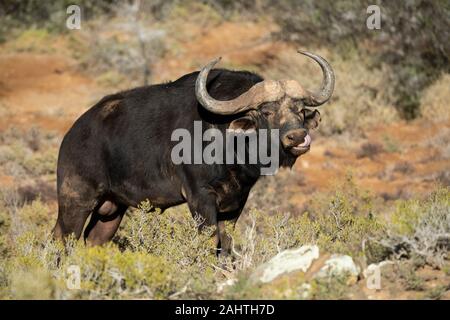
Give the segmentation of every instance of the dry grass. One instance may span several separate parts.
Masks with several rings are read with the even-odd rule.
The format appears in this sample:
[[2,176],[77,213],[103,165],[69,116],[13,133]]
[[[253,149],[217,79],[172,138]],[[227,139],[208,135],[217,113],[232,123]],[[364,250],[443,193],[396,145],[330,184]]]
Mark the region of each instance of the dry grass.
[[394,223],[391,227],[386,238],[382,239],[380,243],[391,250],[397,257],[419,258],[425,263],[437,268],[443,268],[448,262],[448,253],[450,250],[450,198],[447,190],[441,189],[432,195],[427,202],[423,203],[412,200],[401,204],[394,213],[392,219]]
[[383,146],[379,144],[375,143],[368,142],[361,145],[360,149],[357,153],[357,157],[359,158],[363,158],[367,157],[371,159],[375,158],[378,155],[383,152],[384,152]]
[[[244,215],[234,230],[229,230],[234,240],[233,254],[228,258],[217,260],[213,249],[212,228],[200,233],[196,231],[197,221],[192,218],[186,206],[173,208],[162,213],[150,211],[150,202],[143,202],[139,208],[129,211],[113,243],[102,247],[88,248],[83,243],[69,240],[65,248],[61,243],[52,241],[49,234],[56,212],[39,199],[28,203],[22,203],[17,192],[3,192],[0,204],[0,298],[52,299],[83,298],[91,299],[160,298],[178,299],[183,298],[197,299],[212,298],[304,298],[300,290],[306,283],[300,278],[295,282],[277,283],[262,289],[247,280],[255,268],[283,250],[313,243],[319,244],[321,251],[350,254],[359,261],[380,261],[396,251],[392,250],[381,250],[379,246],[363,246],[369,239],[376,239],[376,243],[396,245],[393,241],[397,239],[408,243],[416,255],[424,253],[424,263],[443,268],[448,261],[444,251],[439,251],[441,238],[447,231],[450,190],[444,188],[425,202],[413,201],[401,202],[388,227],[382,212],[390,209],[373,205],[379,200],[359,188],[350,178],[336,187],[337,191],[316,194],[307,211],[300,215],[294,215],[281,211],[274,215],[255,208]],[[311,298],[337,298],[348,297],[350,288],[340,278],[332,281],[312,283]],[[68,290],[66,286],[67,272],[70,265],[79,265],[81,272],[81,290]],[[413,278],[404,272],[407,287],[415,290]],[[396,259],[415,259],[413,255],[395,254]],[[218,291],[219,285],[228,279],[232,283]]]
[[421,113],[424,118],[428,120],[437,121],[444,121],[449,119],[450,113],[448,105],[450,100],[450,74],[443,74],[434,84],[427,88],[422,96],[421,101]]
[[45,134],[37,128],[32,128],[28,130],[20,130],[14,128],[2,133],[0,140],[0,174],[12,176],[23,179],[30,177],[36,178],[37,177],[56,173],[57,147],[59,140],[54,134]]
[[[318,208],[329,206],[333,215],[312,211],[315,216],[314,220],[305,215],[297,217],[286,215],[268,215],[256,209],[241,221],[232,233],[235,245],[233,258],[218,262],[213,249],[212,228],[200,233],[196,232],[196,224],[185,206],[171,209],[163,214],[149,211],[150,204],[144,201],[138,209],[129,211],[113,244],[103,247],[87,248],[81,243],[70,241],[66,249],[60,244],[49,239],[50,226],[55,218],[55,213],[39,200],[23,205],[19,203],[16,194],[4,194],[0,209],[0,216],[3,222],[0,226],[3,237],[0,243],[3,257],[0,267],[3,282],[0,292],[2,297],[19,297],[42,298],[41,293],[36,291],[33,297],[32,292],[38,288],[45,288],[44,293],[49,298],[79,297],[90,298],[184,298],[215,298],[218,283],[247,273],[282,250],[313,242],[319,243],[322,247],[342,251],[359,250],[362,239],[378,228],[376,222],[365,216],[353,217],[344,194],[322,198]],[[64,290],[65,271],[72,263],[80,266],[82,273],[82,291]]]

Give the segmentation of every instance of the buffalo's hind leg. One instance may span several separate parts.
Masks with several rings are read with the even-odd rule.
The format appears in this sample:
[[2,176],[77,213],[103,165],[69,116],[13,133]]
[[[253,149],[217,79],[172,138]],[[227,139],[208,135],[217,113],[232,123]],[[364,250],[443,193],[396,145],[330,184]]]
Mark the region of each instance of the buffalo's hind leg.
[[84,238],[87,244],[92,245],[100,245],[105,243],[111,240],[114,236],[120,225],[122,219],[127,209],[127,206],[121,204],[117,204],[111,201],[107,200],[102,203],[99,208],[94,211],[92,215],[89,223],[85,230],[84,234]]

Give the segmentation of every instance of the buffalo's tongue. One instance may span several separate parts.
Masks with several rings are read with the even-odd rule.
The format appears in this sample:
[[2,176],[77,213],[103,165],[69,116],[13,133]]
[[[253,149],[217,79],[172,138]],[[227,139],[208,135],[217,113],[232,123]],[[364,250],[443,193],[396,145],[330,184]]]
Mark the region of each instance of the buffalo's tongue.
[[307,134],[304,139],[304,142],[298,145],[298,147],[306,147],[310,146],[311,142],[311,138],[309,134]]

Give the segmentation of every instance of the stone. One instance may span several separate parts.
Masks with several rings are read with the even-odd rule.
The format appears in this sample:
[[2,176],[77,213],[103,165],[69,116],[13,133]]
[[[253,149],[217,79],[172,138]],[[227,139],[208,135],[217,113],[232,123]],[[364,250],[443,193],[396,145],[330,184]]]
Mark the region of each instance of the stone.
[[253,276],[253,278],[260,282],[267,283],[273,280],[279,276],[290,272],[297,271],[307,272],[307,271],[315,260],[319,258],[319,248],[315,245],[306,245],[296,249],[284,250],[262,265],[258,267]]
[[324,262],[324,266],[314,275],[314,278],[334,277],[337,276],[348,275],[351,283],[356,282],[360,273],[360,268],[356,265],[351,257],[347,255],[340,255],[334,254]]

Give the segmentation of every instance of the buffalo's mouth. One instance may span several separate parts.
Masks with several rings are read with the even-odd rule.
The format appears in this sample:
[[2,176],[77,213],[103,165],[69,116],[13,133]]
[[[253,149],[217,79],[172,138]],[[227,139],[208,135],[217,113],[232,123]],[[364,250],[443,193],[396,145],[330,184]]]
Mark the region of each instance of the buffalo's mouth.
[[308,133],[305,137],[303,142],[297,145],[290,148],[289,151],[292,155],[297,156],[299,156],[309,151],[310,150],[311,138],[309,134]]

